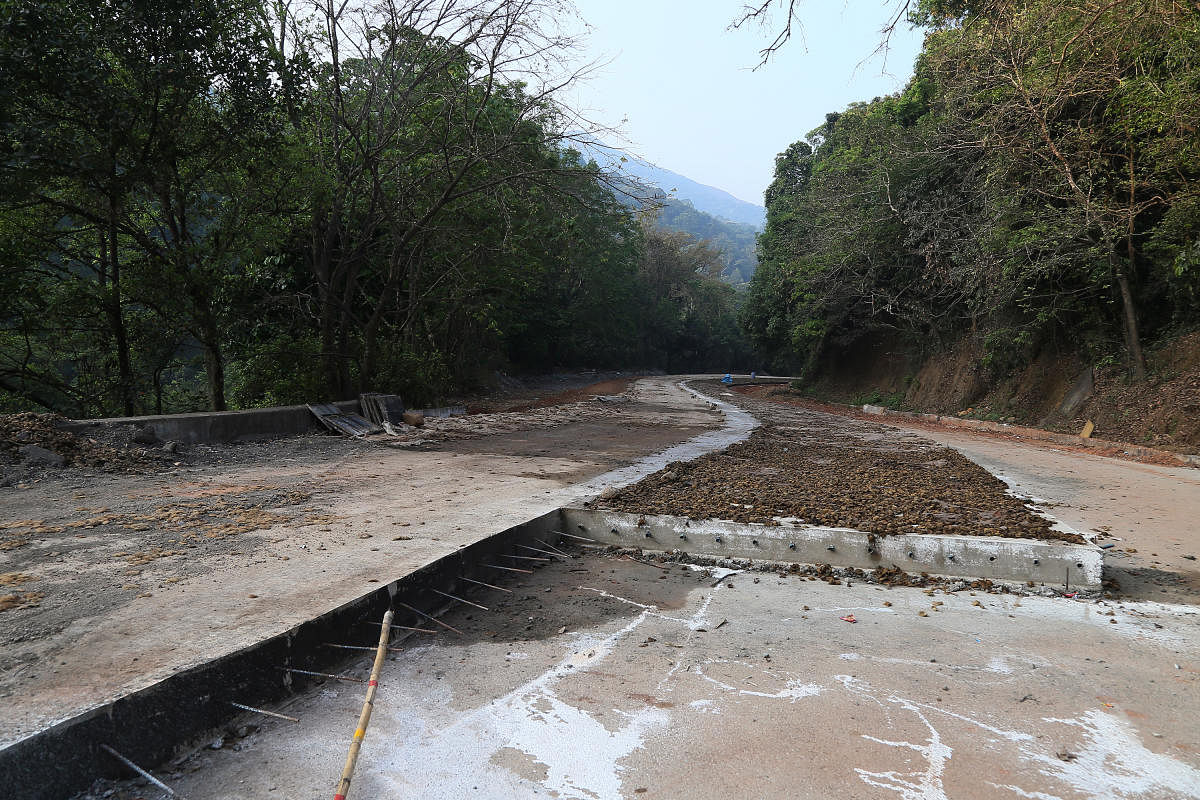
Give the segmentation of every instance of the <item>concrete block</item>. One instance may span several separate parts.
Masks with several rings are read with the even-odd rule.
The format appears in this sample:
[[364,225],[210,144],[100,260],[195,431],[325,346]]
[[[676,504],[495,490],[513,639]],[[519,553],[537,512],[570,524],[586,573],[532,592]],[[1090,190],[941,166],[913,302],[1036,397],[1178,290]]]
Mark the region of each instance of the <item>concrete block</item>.
[[[323,428],[307,406],[286,406],[219,412],[203,412],[183,414],[112,418],[89,420],[74,420],[63,426],[67,430],[85,434],[91,429],[135,425],[155,438],[150,441],[173,441],[185,444],[230,442],[245,439],[278,437],[296,435]],[[359,404],[357,400],[332,403],[343,413],[359,413]]]
[[894,566],[908,572],[950,577],[1036,583],[1091,590],[1100,589],[1104,552],[1094,545],[1027,539],[941,535],[874,535],[853,529],[806,526],[748,524],[667,516],[650,516],[577,508],[563,508],[564,532],[586,536],[600,543],[664,552],[678,549],[695,555],[783,563],[823,564],[868,569]]

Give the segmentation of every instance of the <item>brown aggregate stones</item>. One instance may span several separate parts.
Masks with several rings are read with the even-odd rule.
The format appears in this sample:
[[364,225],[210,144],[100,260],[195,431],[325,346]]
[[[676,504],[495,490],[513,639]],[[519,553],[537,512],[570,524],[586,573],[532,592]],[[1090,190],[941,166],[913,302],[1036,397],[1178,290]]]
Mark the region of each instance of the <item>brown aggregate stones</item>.
[[1053,530],[1049,520],[1031,511],[1023,500],[1008,493],[1005,483],[956,451],[882,426],[795,409],[764,409],[754,404],[754,412],[768,422],[743,442],[691,462],[676,462],[636,484],[595,502],[597,507],[623,512],[772,524],[795,520],[799,524],[852,528],[878,534],[949,534],[1084,542],[1080,535]]

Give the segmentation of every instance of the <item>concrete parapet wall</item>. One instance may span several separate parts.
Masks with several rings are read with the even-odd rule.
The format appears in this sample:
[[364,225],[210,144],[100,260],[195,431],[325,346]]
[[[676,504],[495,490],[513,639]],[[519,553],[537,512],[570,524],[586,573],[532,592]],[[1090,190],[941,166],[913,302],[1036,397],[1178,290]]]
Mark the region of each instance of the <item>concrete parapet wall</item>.
[[810,526],[774,526],[663,516],[650,516],[566,507],[562,512],[566,532],[586,536],[600,543],[665,552],[678,549],[695,555],[785,563],[824,564],[865,569],[896,566],[904,571],[970,579],[982,578],[1098,590],[1101,585],[1104,552],[1094,545],[1025,539],[939,535],[875,535],[851,529]]
[[[97,419],[93,420],[73,420],[63,427],[73,432],[87,435],[89,430],[105,427],[134,426],[151,430],[161,441],[175,441],[183,444],[206,443],[221,443],[254,438],[264,438],[296,435],[323,428],[307,406],[299,405],[230,411]],[[359,413],[359,404],[357,400],[332,403],[342,412]]]

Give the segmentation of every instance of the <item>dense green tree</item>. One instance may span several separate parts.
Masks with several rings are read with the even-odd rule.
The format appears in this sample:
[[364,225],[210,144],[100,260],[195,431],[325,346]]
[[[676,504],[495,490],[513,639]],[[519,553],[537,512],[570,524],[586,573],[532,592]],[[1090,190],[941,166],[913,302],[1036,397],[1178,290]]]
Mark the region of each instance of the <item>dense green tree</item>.
[[1051,340],[1068,342],[1100,356],[1122,339],[1134,378],[1145,374],[1140,339],[1197,323],[1197,192],[1200,188],[1200,140],[1193,111],[1200,106],[1200,12],[1188,4],[1155,0],[1061,3],[1032,0],[1018,3],[922,3],[908,10],[931,30],[911,82],[902,94],[852,106],[781,155],[768,197],[768,225],[759,245],[761,261],[742,318],[758,348],[778,362],[814,369],[824,357],[873,332],[907,339],[917,348],[973,331],[985,336],[992,366],[1014,367]]
[[175,0],[114,2],[1,0],[0,13],[0,409],[48,408],[79,416],[251,406],[350,396],[361,390],[397,391],[420,403],[480,382],[498,368],[538,370],[566,366],[727,367],[746,351],[732,320],[738,297],[720,282],[714,246],[649,232],[614,193],[614,180],[570,147],[587,129],[558,98],[576,76],[560,60],[573,43],[561,34],[552,0],[408,0],[404,3]]
[[[248,192],[235,199],[241,185],[254,184],[254,152],[265,144],[274,94],[267,51],[257,25],[257,8],[249,3],[170,1],[149,3],[9,2],[0,11],[0,97],[4,97],[3,144],[9,155],[0,167],[5,215],[19,224],[9,229],[26,250],[11,270],[32,270],[52,280],[51,291],[71,291],[73,304],[96,308],[86,316],[104,320],[101,339],[107,341],[117,368],[113,391],[126,414],[144,407],[146,364],[136,363],[147,348],[132,339],[139,330],[154,344],[164,336],[177,342],[189,337],[203,349],[212,408],[224,408],[221,344],[223,322],[216,295],[223,275],[234,267],[251,229]],[[75,363],[58,379],[64,387],[108,378],[79,373]],[[19,313],[38,316],[36,306]],[[95,365],[105,373],[104,358]]]

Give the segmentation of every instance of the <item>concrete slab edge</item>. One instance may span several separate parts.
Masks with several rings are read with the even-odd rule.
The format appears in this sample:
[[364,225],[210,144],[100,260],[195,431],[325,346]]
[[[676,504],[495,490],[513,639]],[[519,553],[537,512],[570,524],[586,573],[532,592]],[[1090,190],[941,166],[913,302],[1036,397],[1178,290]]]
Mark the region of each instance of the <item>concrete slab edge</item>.
[[661,552],[681,551],[708,557],[874,569],[894,566],[904,571],[959,578],[1042,584],[1092,591],[1101,589],[1104,551],[1094,545],[1026,539],[940,535],[899,535],[879,536],[852,529],[815,526],[772,526],[666,516],[653,516],[571,507],[563,509],[565,532],[592,538],[599,543]]
[[[230,702],[268,708],[291,695],[311,679],[282,671],[283,666],[332,673],[355,658],[347,651],[323,646],[328,642],[373,645],[379,632],[371,626],[396,598],[435,616],[453,603],[428,589],[435,588],[469,598],[477,587],[458,579],[463,576],[494,583],[499,573],[484,566],[520,543],[534,545],[534,539],[558,540],[552,533],[562,527],[558,509],[473,543],[277,635],[182,670],[147,687],[102,704],[0,748],[0,786],[22,787],[22,800],[62,800],[88,788],[97,778],[127,776],[126,770],[98,746],[106,744],[142,766],[151,770],[214,736],[214,732],[242,714]],[[414,625],[419,618],[397,606],[396,624]],[[409,638],[397,630],[392,643]],[[346,718],[347,731],[351,731],[355,719]],[[407,636],[425,637],[429,634],[411,633]]]

